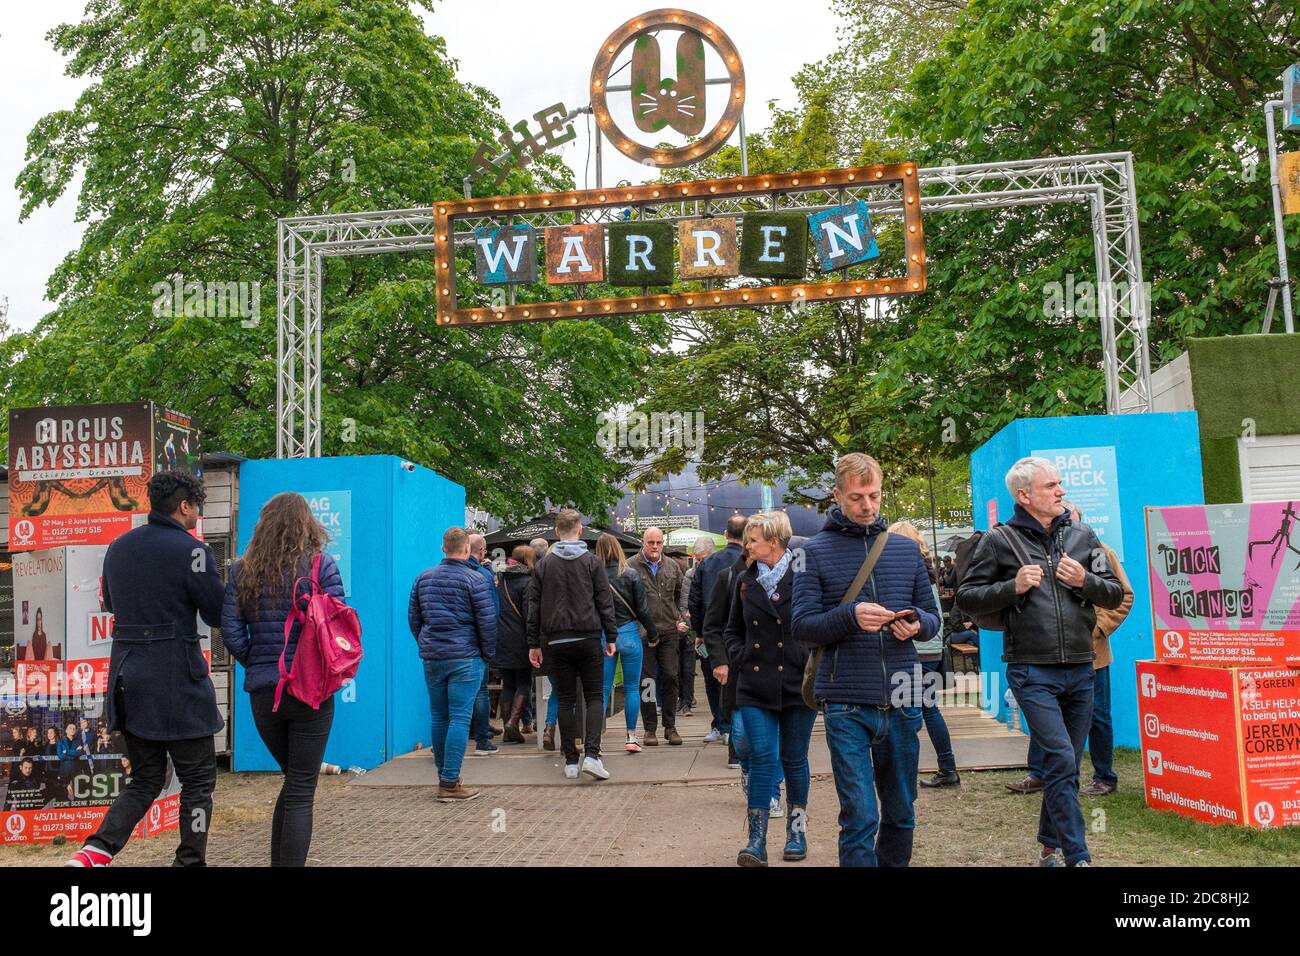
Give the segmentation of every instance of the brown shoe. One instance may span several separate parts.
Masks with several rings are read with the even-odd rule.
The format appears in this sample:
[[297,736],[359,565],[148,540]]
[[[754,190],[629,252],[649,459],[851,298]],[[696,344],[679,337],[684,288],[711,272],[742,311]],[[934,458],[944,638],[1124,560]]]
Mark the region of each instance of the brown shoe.
[[543,735],[543,749],[546,751],[555,751],[555,746],[556,724],[546,724]]
[[1091,797],[1102,797],[1117,793],[1117,785],[1108,784],[1103,782],[1094,780],[1092,783],[1080,790],[1080,795]]
[[671,745],[678,746],[683,745],[683,740],[675,729],[676,728],[667,728],[664,735],[666,742]]
[[1005,784],[1006,788],[1012,792],[1021,794],[1025,794],[1039,792],[1043,790],[1043,784],[1041,780],[1031,775],[1027,775],[1023,780]]
[[522,722],[520,726],[521,733],[525,735],[533,734],[535,732],[535,728],[532,723]]
[[642,741],[643,746],[650,747],[658,746],[658,740],[653,731],[647,730]]
[[458,780],[454,786],[448,787],[440,782],[437,797],[438,802],[450,803],[467,801],[480,797],[481,791],[464,787]]

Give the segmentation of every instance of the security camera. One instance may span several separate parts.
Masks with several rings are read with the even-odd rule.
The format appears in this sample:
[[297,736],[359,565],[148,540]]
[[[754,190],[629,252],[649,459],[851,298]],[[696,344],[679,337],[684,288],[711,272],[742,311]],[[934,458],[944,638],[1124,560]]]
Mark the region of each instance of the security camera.
[[407,472],[414,473],[416,468],[415,464],[409,461],[403,461],[399,464],[401,469]]

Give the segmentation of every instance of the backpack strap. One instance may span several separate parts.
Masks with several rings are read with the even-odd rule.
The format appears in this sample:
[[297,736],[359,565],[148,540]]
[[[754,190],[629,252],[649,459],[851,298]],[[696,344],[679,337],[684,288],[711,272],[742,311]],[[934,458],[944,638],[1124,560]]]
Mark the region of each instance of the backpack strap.
[[306,614],[298,607],[298,584],[306,579],[311,585],[311,596],[321,592],[319,577],[322,553],[318,551],[314,558],[310,578],[300,576],[293,581],[290,593],[290,609],[285,621],[282,649],[278,664],[280,678],[277,685],[273,703],[273,712],[277,712],[289,674],[286,664],[287,650],[293,626],[297,622],[306,620]]
[[1005,525],[997,525],[992,529],[1010,548],[1021,566],[1034,563],[1025,548],[1017,533]]

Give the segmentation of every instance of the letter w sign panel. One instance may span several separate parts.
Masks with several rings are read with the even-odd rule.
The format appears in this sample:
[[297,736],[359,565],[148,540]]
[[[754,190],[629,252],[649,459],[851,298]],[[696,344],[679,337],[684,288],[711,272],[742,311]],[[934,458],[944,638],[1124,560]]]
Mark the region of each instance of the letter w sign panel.
[[[895,164],[604,189],[470,199],[439,203],[433,206],[438,324],[480,324],[817,302],[919,293],[926,289],[926,264],[917,167],[912,163]],[[484,306],[475,286],[542,283],[602,297],[560,299],[561,291],[539,288],[542,301]],[[473,270],[456,267],[457,250],[472,247]],[[902,236],[903,260],[898,264],[896,241],[878,244],[877,235]],[[538,259],[544,261],[544,274],[539,281]],[[881,250],[894,250],[891,260]]]

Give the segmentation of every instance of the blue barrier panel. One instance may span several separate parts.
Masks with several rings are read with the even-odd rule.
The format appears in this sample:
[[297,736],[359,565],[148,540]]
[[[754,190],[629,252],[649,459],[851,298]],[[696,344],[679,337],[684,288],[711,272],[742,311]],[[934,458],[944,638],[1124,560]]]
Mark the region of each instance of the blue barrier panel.
[[[419,571],[441,560],[441,534],[448,526],[464,523],[464,488],[425,468],[407,465],[393,455],[244,462],[240,472],[237,554],[242,554],[251,538],[261,507],[278,492],[294,491],[304,495],[335,538],[326,546],[340,561],[348,603],[357,609],[363,629],[364,658],[355,683],[336,695],[334,724],[325,754],[326,762],[369,769],[429,739],[429,714],[421,664],[406,620],[410,588]],[[243,691],[243,668],[236,666],[232,766],[239,771],[277,770],[254,727],[248,696]]]
[[[1084,510],[1085,523],[1094,525],[1100,537],[1117,553],[1136,595],[1132,611],[1110,640],[1114,660],[1109,668],[1115,745],[1139,747],[1135,662],[1154,657],[1148,570],[1146,560],[1144,507],[1154,505],[1204,503],[1198,426],[1196,412],[1019,419],[1004,427],[971,456],[971,483],[975,527],[982,530],[1011,517],[1014,505],[1003,478],[1017,459],[1036,454],[1060,463],[1067,496]],[[1010,715],[1004,696],[1007,690],[1001,632],[980,631],[980,660],[992,714],[1006,723]]]

